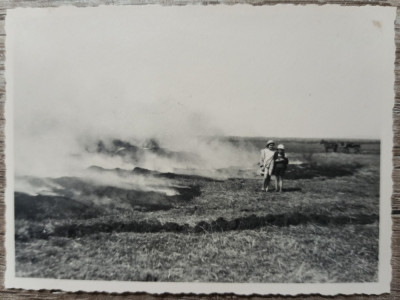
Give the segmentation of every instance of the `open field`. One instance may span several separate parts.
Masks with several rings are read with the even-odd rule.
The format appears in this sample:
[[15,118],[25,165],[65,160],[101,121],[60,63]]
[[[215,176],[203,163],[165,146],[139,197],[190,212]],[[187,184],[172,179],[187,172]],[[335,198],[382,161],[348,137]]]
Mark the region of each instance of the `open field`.
[[[244,282],[372,282],[377,280],[378,267],[379,217],[379,143],[364,143],[362,154],[325,153],[317,141],[298,142],[286,142],[290,164],[286,176],[283,193],[261,192],[262,178],[256,174],[258,153],[254,152],[254,161],[244,162],[242,166],[228,166],[211,170],[190,168],[172,172],[160,172],[138,167],[132,170],[91,167],[85,177],[36,178],[25,176],[17,179],[27,187],[36,187],[36,193],[15,192],[16,276],[49,278],[157,281]],[[136,184],[136,188],[124,186],[128,182]],[[252,149],[258,146],[253,144],[242,149]],[[119,178],[118,184],[110,184]],[[109,180],[98,180],[106,176]]]

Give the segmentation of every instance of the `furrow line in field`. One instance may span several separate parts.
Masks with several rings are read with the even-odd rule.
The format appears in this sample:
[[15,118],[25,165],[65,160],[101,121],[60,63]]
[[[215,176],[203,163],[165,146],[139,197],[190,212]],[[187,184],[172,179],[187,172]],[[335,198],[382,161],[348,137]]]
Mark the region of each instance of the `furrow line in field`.
[[[365,214],[346,216],[327,216],[313,214],[307,215],[298,213],[292,214],[284,214],[260,216],[252,215],[244,217],[228,220],[221,217],[214,221],[209,222],[205,221],[198,222],[194,227],[187,224],[179,224],[174,222],[162,223],[156,220],[152,221],[113,222],[109,223],[101,223],[86,225],[60,225],[50,232],[37,232],[33,231],[29,234],[31,238],[37,238],[46,239],[52,236],[73,237],[77,237],[100,232],[125,232],[148,233],[166,232],[187,233],[208,233],[230,231],[235,231],[256,229],[269,226],[277,226],[281,227],[308,224],[313,224],[321,226],[359,224],[363,225],[367,224],[371,224],[380,220],[378,214],[363,215]],[[24,239],[16,234],[16,240]]]

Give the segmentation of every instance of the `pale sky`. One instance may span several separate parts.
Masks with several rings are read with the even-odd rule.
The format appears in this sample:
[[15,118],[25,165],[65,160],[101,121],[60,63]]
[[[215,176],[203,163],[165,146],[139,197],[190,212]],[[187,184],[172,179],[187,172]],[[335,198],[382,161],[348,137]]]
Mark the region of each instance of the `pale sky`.
[[255,7],[245,5],[164,7],[155,5],[120,7],[45,9],[16,9],[7,14],[7,49],[9,70],[7,81],[12,82],[16,139],[38,138],[51,143],[52,138],[82,134],[101,135],[107,134],[118,137],[139,136],[157,136],[167,138],[180,138],[192,135],[215,135],[299,137],[328,137],[379,138],[381,134],[382,103],[393,104],[394,56],[393,23],[396,10],[381,7],[297,6],[286,5]]

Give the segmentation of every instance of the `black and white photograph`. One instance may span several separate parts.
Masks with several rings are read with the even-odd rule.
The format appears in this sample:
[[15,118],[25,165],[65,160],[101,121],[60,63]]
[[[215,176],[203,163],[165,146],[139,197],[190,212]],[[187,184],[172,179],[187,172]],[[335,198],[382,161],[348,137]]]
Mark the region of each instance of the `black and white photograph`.
[[259,6],[243,5],[185,6],[138,5],[123,7],[16,9],[7,12],[6,71],[7,88],[6,117],[7,206],[6,246],[7,260],[6,287],[12,288],[126,292],[231,292],[240,294],[357,293],[389,292],[390,276],[392,110],[394,102],[394,24],[396,9],[392,7],[295,6],[291,5]]

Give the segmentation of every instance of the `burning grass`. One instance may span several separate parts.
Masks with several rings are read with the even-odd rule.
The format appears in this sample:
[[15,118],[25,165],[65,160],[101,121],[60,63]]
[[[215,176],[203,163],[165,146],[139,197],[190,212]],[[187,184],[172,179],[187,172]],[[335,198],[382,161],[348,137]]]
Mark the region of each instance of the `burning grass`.
[[[233,169],[223,169],[230,179],[218,180],[193,174],[155,173],[140,169],[133,175],[167,179],[169,188],[174,188],[178,195],[153,195],[156,191],[136,191],[113,187],[80,184],[64,178],[55,181],[57,187],[72,187],[80,192],[63,197],[16,195],[16,271],[18,276],[76,279],[163,281],[274,282],[371,282],[377,280],[378,265],[379,215],[379,155],[326,154],[322,153],[310,156],[307,162],[290,166],[285,180],[283,193],[261,192],[261,178],[252,171],[241,173]],[[156,198],[156,203],[169,204],[168,210],[151,206]],[[93,208],[101,209],[100,213],[84,216],[85,208],[87,213]],[[106,198],[110,201],[105,203],[93,200]],[[301,160],[300,154],[292,158]],[[28,216],[34,212],[35,217]]]

